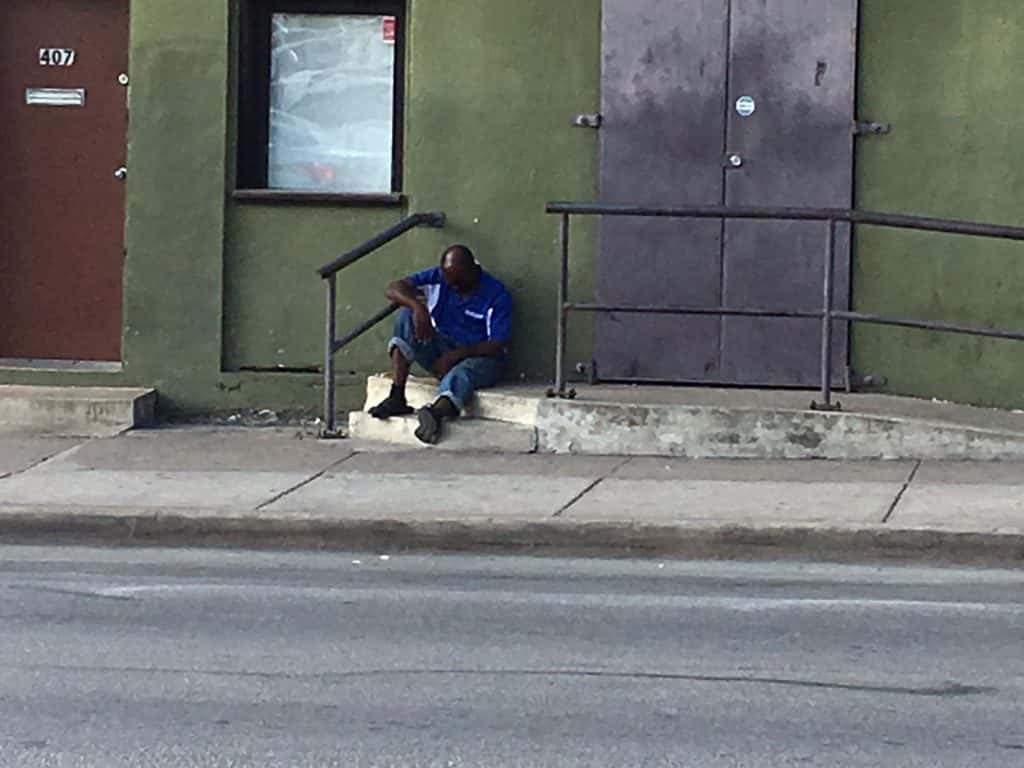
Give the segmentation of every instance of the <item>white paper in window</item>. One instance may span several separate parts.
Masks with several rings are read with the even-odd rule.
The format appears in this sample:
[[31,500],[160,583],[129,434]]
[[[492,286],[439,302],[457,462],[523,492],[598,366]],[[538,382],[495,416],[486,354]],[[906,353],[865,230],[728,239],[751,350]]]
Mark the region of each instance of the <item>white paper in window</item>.
[[386,38],[386,17],[364,15],[273,14],[272,22],[268,185],[272,188],[343,193],[391,193],[392,187],[393,102],[395,62],[395,45]]

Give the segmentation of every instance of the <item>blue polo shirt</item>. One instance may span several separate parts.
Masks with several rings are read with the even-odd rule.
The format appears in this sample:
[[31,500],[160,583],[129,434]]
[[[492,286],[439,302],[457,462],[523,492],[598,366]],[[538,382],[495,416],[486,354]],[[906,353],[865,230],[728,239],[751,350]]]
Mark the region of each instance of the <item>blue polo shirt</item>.
[[423,290],[435,329],[459,347],[487,341],[499,342],[507,346],[510,339],[512,304],[511,296],[501,281],[482,270],[480,284],[474,293],[465,298],[445,283],[440,266],[410,275],[406,279],[415,286]]

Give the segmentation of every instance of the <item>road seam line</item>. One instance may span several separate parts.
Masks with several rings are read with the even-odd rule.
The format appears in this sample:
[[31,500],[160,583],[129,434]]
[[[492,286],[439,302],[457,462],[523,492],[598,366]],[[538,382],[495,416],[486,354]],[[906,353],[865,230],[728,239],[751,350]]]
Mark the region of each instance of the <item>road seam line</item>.
[[923,460],[918,460],[915,464],[906,480],[890,506],[882,521],[883,525],[888,523],[891,519],[909,487],[911,485],[923,463]]
[[354,450],[351,454],[331,464],[315,474],[290,487],[254,508],[255,513],[260,511],[302,488],[319,479],[329,472],[337,468],[358,454]]

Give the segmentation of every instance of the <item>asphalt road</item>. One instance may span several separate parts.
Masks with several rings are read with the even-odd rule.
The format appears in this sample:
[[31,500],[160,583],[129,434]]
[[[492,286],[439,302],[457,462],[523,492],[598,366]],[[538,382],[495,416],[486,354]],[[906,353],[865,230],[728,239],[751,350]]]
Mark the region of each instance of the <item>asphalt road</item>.
[[0,548],[0,766],[444,766],[972,766],[1024,766],[1024,572],[726,564],[260,553],[201,551]]

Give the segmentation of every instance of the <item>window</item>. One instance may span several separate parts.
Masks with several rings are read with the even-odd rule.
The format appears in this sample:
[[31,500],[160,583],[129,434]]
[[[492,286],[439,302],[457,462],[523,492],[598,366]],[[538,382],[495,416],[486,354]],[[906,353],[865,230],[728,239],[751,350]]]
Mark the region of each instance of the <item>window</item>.
[[246,0],[241,19],[241,63],[240,67],[238,185],[242,190],[265,190],[277,193],[390,198],[400,190],[403,83],[404,3],[400,0]]

